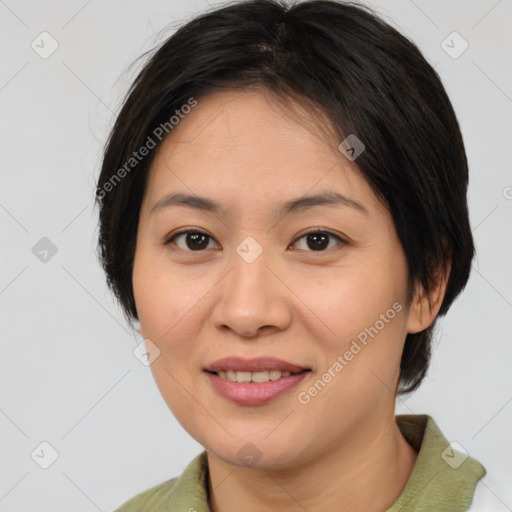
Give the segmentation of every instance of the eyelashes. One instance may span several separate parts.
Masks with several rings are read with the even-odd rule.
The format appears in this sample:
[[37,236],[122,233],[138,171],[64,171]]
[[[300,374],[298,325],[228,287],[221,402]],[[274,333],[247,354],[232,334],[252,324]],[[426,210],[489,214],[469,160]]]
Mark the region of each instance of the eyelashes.
[[[173,245],[186,252],[203,252],[209,248],[210,242],[215,239],[203,231],[196,229],[186,229],[173,234],[166,239],[163,244],[165,246]],[[318,228],[314,228],[303,233],[292,242],[288,247],[294,245],[305,238],[307,250],[304,251],[314,253],[330,251],[334,247],[330,247],[330,239],[335,239],[341,247],[349,243],[340,236],[328,230]],[[183,238],[185,241],[185,247],[181,247],[175,242]],[[313,246],[320,250],[309,249],[308,242],[313,242]],[[191,235],[191,238],[186,238],[186,235]],[[327,248],[325,245],[327,240]]]
[[[314,228],[300,235],[294,242],[294,243],[303,239],[308,239],[308,237],[312,237],[311,240],[315,240],[315,244],[318,242],[322,242],[329,239],[334,239],[338,241],[338,245],[344,246],[348,243],[345,239],[328,230],[324,230],[319,228]],[[332,247],[325,250],[316,251],[318,250],[307,251],[310,252],[326,252],[332,249]],[[320,249],[324,246],[320,245]]]

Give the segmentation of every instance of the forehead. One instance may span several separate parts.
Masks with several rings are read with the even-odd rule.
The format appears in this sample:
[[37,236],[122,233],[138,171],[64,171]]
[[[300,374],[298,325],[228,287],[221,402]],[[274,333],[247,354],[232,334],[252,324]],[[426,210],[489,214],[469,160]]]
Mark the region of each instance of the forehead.
[[274,97],[262,91],[225,91],[215,93],[198,100],[198,104],[173,129],[160,146],[151,167],[147,185],[146,194],[153,203],[170,190],[214,197],[220,201],[231,202],[236,199],[244,204],[256,207],[267,205],[269,201],[280,202],[284,199],[327,190],[335,190],[348,197],[353,196],[366,203],[377,200],[355,165],[341,154],[334,140],[327,136],[328,127],[318,126],[319,118],[314,117],[296,103],[293,112]]
[[290,101],[289,105],[283,104],[281,100],[267,90],[248,90],[215,92],[199,99],[197,106],[186,115],[163,142],[159,152],[165,151],[167,157],[179,154],[181,158],[191,148],[195,150],[203,149],[210,155],[230,160],[234,154],[239,160],[245,154],[247,159],[257,157],[259,164],[267,157],[285,156],[291,158],[291,153],[319,153],[325,158],[326,154],[333,153],[335,148],[322,131],[328,129],[329,121],[325,116],[320,123],[299,103]]

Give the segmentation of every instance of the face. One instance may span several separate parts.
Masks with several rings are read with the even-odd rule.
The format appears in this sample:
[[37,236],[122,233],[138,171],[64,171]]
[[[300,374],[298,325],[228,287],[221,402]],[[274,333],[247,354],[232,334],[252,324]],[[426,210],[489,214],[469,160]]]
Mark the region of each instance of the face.
[[[133,274],[133,287],[142,336],[161,352],[150,366],[160,392],[181,425],[210,452],[231,464],[241,466],[243,450],[259,453],[260,463],[275,468],[300,463],[352,438],[356,432],[379,427],[393,417],[398,370],[405,337],[410,328],[410,309],[406,307],[407,264],[390,216],[351,161],[309,124],[287,114],[267,92],[231,91],[208,95],[178,124],[160,146],[151,167],[140,214]],[[238,402],[220,393],[213,381],[222,379],[205,371],[212,363],[231,355],[245,360],[271,356],[311,371],[273,381],[266,388],[281,386],[286,392],[260,403]],[[206,198],[212,203],[170,201],[166,196],[176,193]],[[335,193],[342,199],[328,202],[304,198]],[[257,383],[227,384],[230,389],[239,386],[265,386]],[[287,210],[282,205],[302,200]]]

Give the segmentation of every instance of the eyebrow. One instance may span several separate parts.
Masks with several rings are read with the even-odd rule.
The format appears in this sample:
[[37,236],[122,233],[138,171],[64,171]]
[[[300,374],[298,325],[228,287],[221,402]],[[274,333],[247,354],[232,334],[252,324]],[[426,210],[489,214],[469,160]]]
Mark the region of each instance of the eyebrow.
[[[275,216],[283,216],[287,214],[300,212],[312,207],[319,206],[343,206],[355,209],[368,216],[368,210],[360,203],[353,199],[351,199],[340,193],[331,191],[324,191],[319,193],[290,200],[279,204],[275,212]],[[211,199],[197,195],[192,195],[181,193],[170,193],[158,200],[151,208],[150,215],[159,210],[173,206],[179,206],[191,208],[212,213],[226,214],[227,210],[223,205]]]

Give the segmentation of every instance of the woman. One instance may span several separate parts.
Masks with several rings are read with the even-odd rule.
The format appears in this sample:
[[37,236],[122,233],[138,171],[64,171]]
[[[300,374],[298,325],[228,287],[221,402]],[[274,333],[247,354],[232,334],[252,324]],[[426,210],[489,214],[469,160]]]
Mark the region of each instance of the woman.
[[290,6],[273,0],[254,0],[216,9],[185,24],[158,49],[135,80],[113,129],[106,148],[96,196],[100,209],[100,256],[109,282],[129,321],[139,320],[147,359],[164,400],[183,427],[205,448],[180,475],[142,492],[119,508],[117,512],[169,510],[229,512],[234,510],[415,511],[468,511],[485,468],[458,445],[450,444],[429,415],[394,415],[396,395],[415,391],[427,373],[435,318],[445,314],[468,280],[474,249],[467,208],[468,165],[458,122],[439,77],[412,43],[363,6],[329,1],[310,1]]

